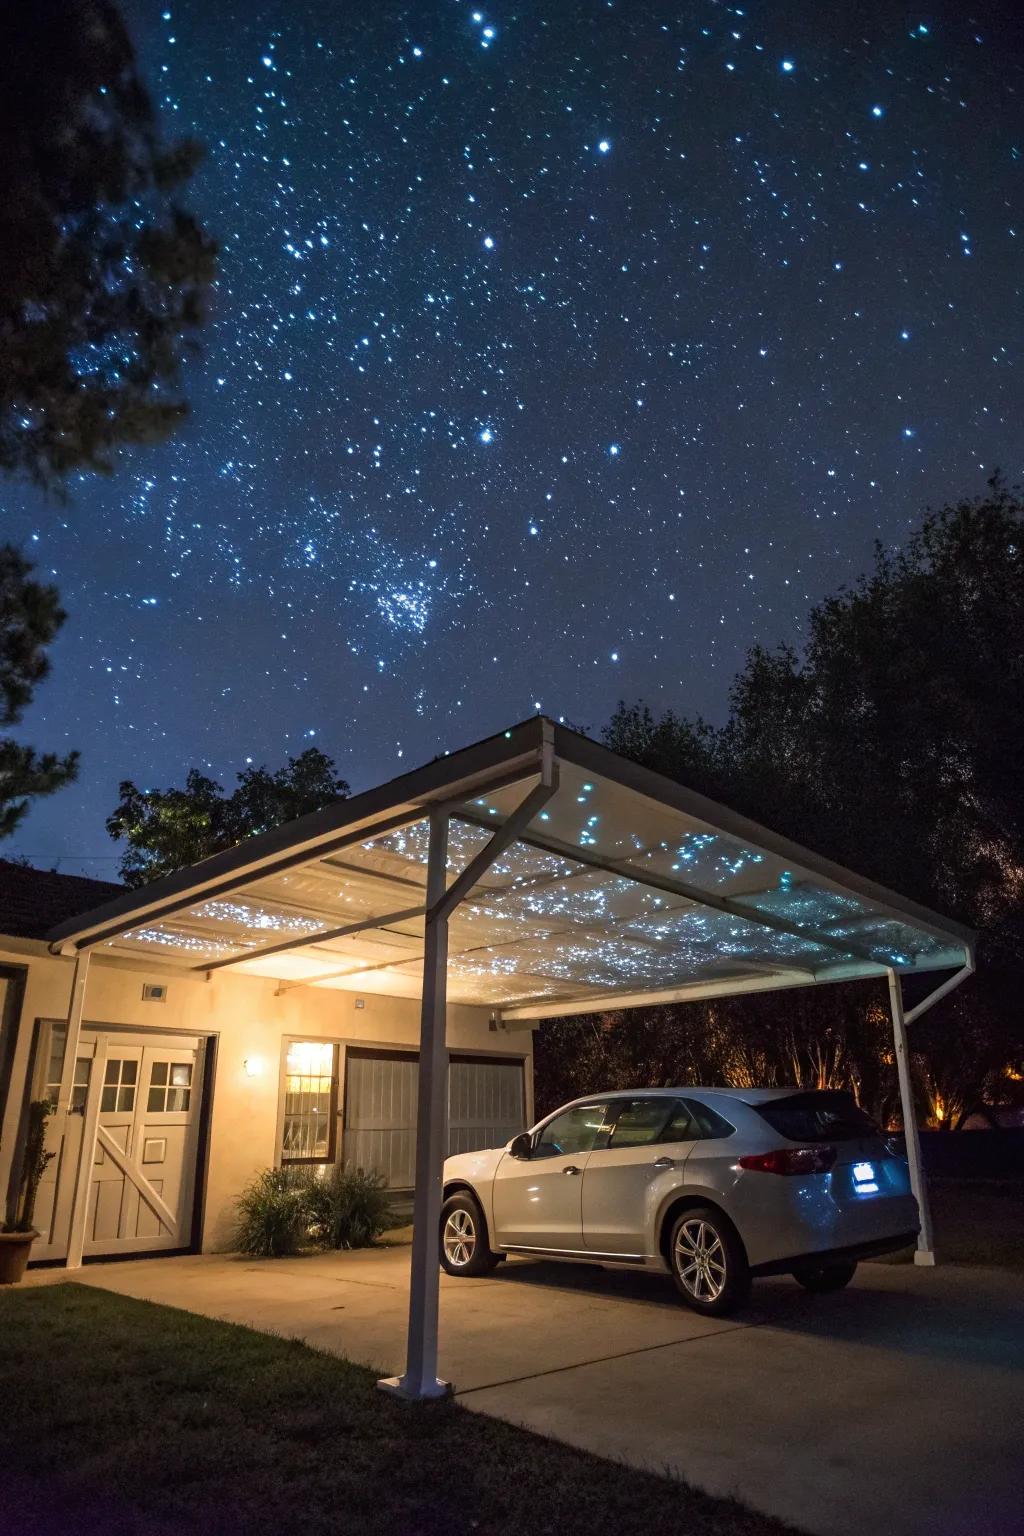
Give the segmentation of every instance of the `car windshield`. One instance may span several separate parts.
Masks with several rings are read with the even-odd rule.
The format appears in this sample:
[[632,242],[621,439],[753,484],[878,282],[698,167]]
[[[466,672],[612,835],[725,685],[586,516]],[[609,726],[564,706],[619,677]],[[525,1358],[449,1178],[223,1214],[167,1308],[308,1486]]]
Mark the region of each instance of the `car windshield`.
[[868,1114],[859,1107],[851,1093],[833,1090],[803,1092],[751,1105],[779,1134],[789,1140],[800,1142],[835,1141],[851,1140],[879,1134],[878,1127]]

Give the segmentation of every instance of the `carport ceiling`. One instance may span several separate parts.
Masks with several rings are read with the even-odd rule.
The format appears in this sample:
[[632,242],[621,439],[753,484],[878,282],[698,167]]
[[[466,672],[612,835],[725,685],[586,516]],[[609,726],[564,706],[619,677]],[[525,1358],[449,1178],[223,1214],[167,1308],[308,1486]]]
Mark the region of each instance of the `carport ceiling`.
[[380,787],[258,837],[65,924],[52,935],[54,946],[155,960],[201,971],[228,967],[293,985],[418,997],[421,990],[429,813],[442,807],[449,815],[448,883],[456,881],[546,773],[555,786],[549,797],[469,889],[449,918],[448,1000],[489,1006],[512,1019],[883,975],[891,967],[907,974],[960,967],[970,959],[971,932],[849,872],[540,716]]

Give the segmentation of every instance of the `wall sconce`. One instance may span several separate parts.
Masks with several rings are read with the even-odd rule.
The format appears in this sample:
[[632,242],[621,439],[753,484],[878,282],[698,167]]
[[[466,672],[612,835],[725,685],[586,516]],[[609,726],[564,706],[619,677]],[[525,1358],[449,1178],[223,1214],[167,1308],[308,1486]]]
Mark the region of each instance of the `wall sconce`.
[[249,1056],[243,1060],[243,1068],[246,1076],[252,1078],[261,1074],[263,1070],[263,1063],[261,1058],[257,1056]]

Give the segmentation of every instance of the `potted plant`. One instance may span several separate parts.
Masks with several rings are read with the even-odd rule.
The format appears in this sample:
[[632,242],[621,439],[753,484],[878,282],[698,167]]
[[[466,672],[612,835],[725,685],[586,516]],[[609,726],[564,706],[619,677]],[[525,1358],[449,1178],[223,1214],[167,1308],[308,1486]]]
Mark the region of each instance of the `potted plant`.
[[24,1275],[32,1243],[39,1234],[32,1225],[40,1180],[54,1154],[45,1148],[47,1122],[54,1106],[48,1099],[30,1103],[20,1183],[13,1221],[5,1222],[0,1232],[0,1284],[17,1284]]

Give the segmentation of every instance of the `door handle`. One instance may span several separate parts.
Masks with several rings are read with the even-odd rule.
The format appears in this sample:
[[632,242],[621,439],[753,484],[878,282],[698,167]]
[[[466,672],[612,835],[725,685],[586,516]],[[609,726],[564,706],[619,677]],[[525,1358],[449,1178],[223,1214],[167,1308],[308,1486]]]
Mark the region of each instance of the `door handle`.
[[661,1156],[655,1160],[653,1166],[657,1169],[668,1169],[675,1166],[674,1160],[666,1156]]
[[581,1171],[579,1167],[575,1165],[569,1165],[563,1168],[563,1173],[567,1175],[579,1175],[580,1171]]

